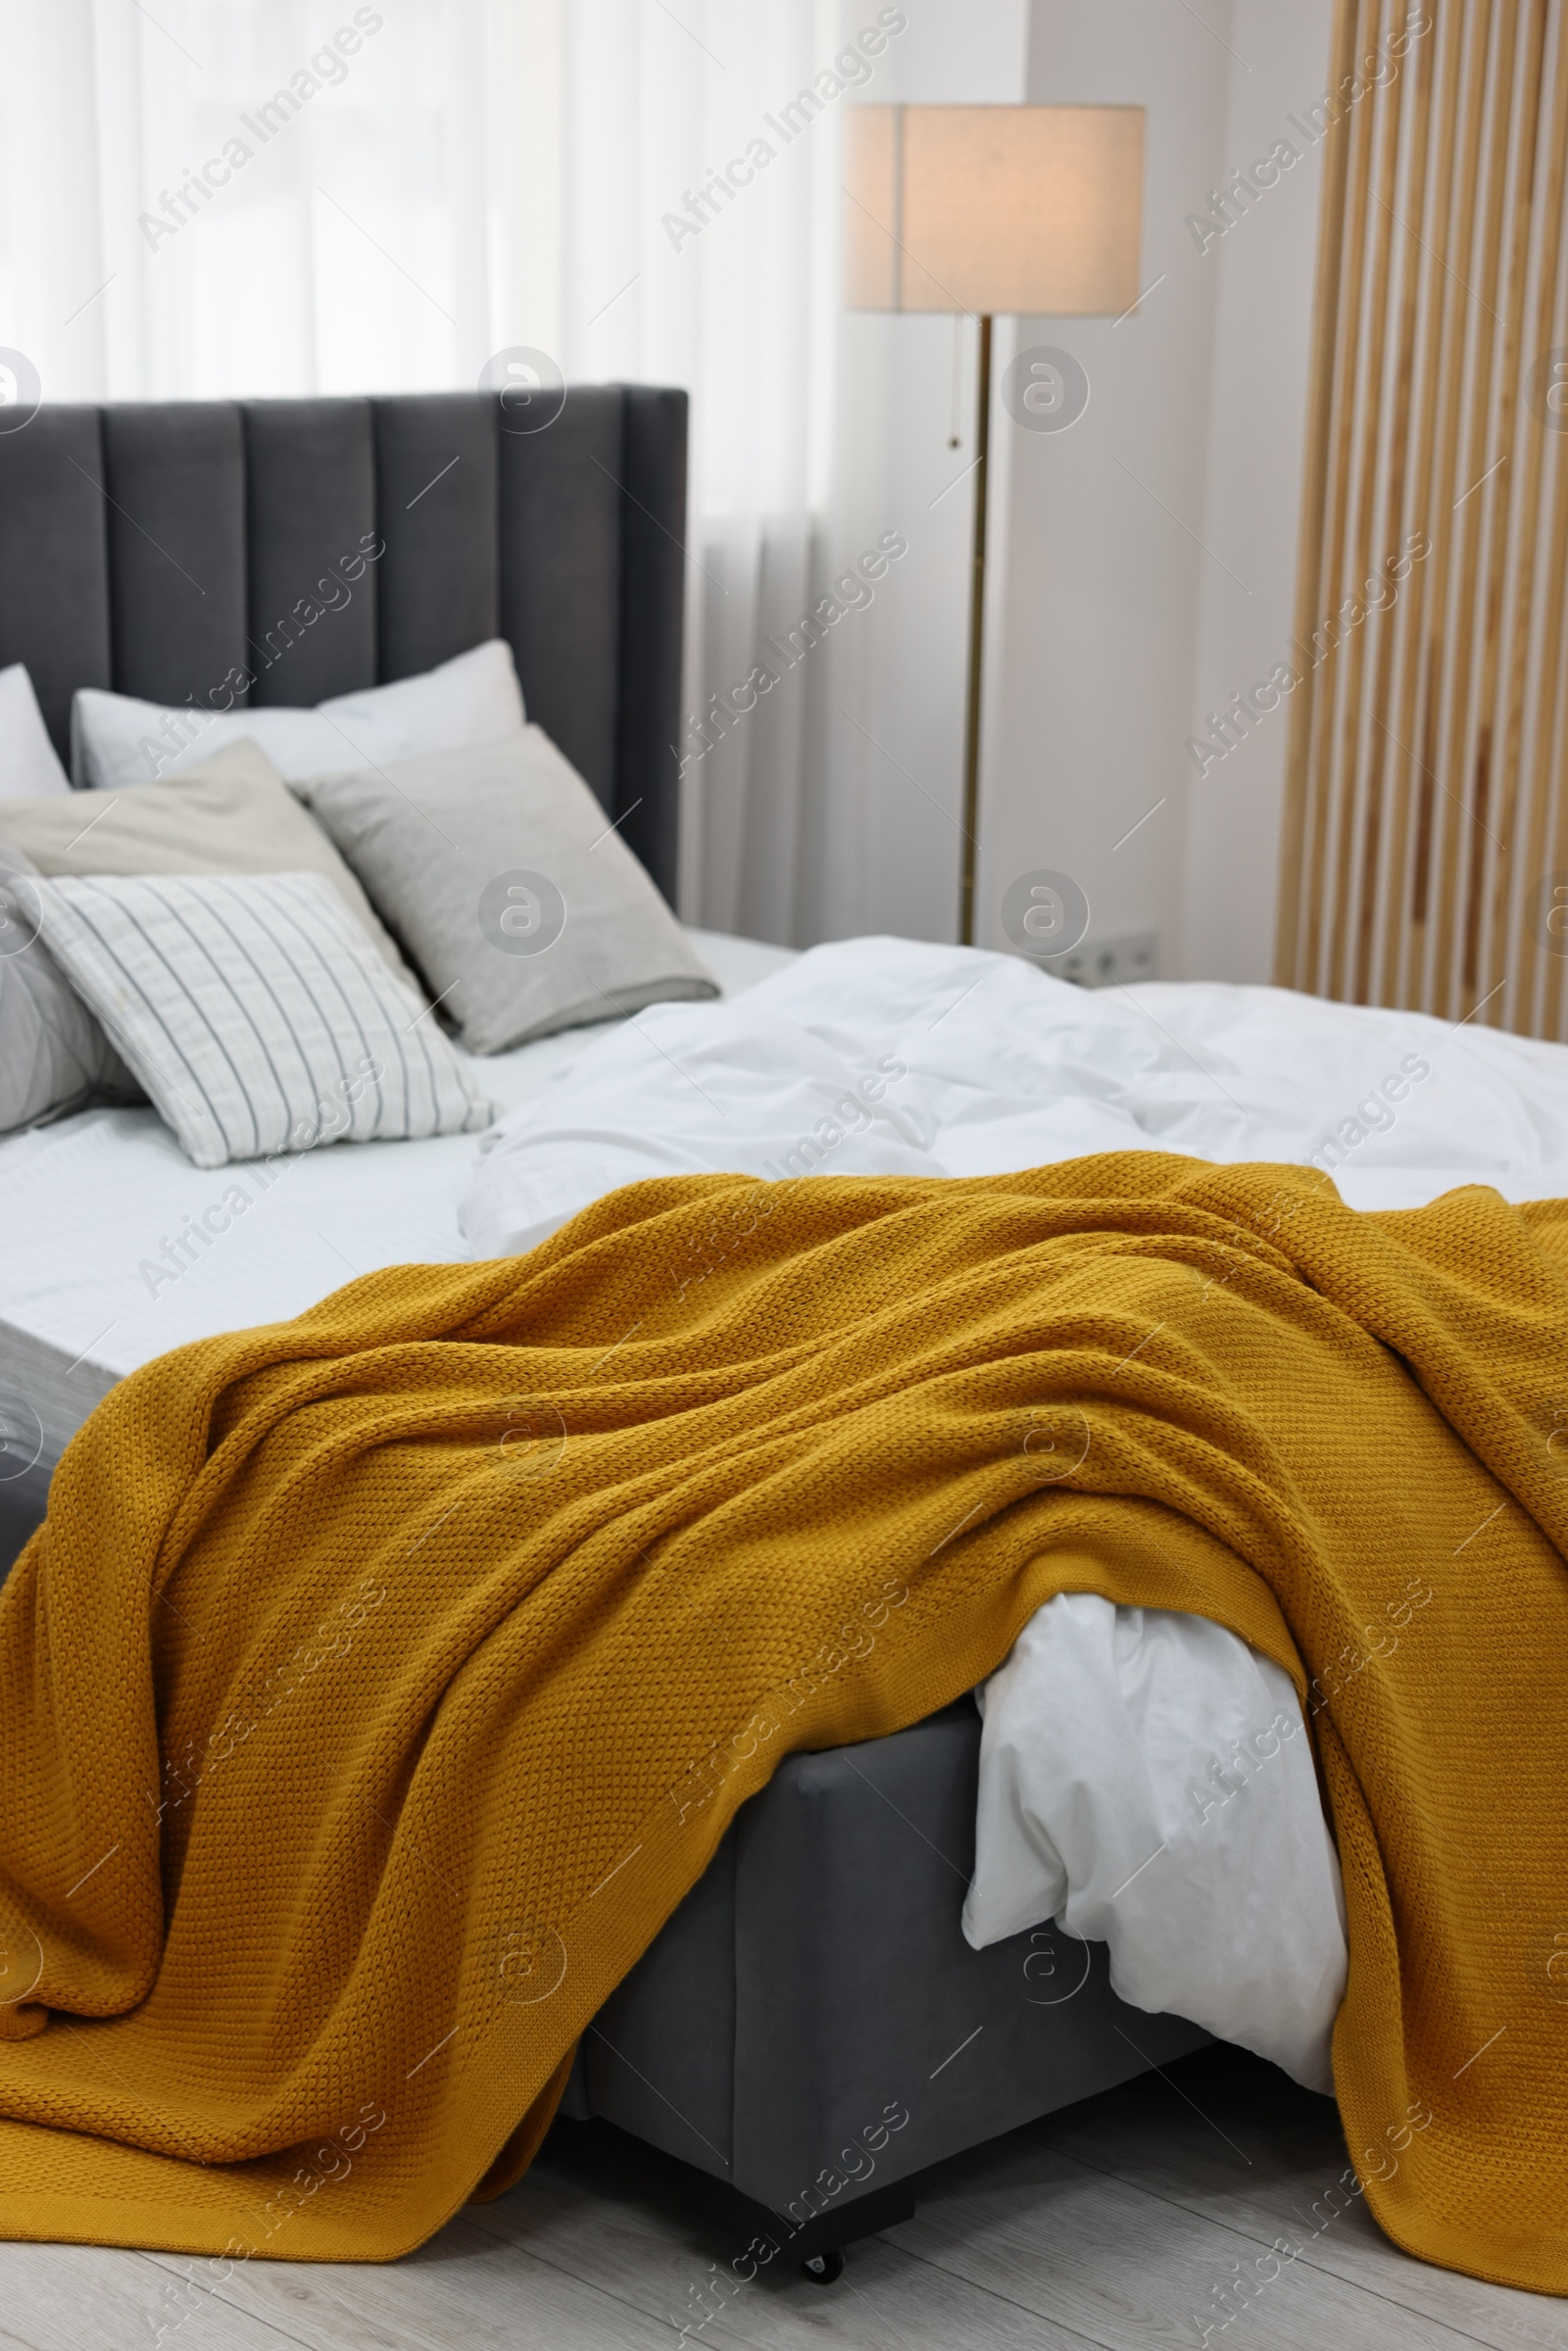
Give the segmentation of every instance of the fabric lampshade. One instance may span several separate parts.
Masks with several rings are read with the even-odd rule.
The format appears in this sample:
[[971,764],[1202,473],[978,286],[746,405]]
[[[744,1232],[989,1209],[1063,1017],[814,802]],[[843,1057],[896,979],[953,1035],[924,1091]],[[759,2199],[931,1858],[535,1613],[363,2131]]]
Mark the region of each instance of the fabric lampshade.
[[1026,315],[1121,314],[1137,301],[1146,110],[1132,106],[857,105],[846,122],[846,302],[852,309]]

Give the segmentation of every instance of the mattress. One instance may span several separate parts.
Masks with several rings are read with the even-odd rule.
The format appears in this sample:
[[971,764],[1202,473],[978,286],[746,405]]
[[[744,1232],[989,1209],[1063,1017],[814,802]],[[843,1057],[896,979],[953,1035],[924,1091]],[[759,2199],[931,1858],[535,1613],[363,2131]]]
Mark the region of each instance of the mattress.
[[[98,1401],[126,1373],[187,1341],[298,1314],[352,1278],[396,1262],[466,1261],[475,1253],[458,1227],[457,1204],[476,1151],[473,1136],[344,1145],[297,1155],[273,1169],[245,1161],[214,1172],[193,1167],[154,1110],[94,1109],[0,1142],[0,1445],[11,1458],[52,1464]],[[480,1086],[505,1113],[536,1098],[573,1066],[613,1022],[551,1036],[496,1056],[466,1057]],[[794,959],[788,951],[715,934],[691,933],[727,997],[737,994]]]

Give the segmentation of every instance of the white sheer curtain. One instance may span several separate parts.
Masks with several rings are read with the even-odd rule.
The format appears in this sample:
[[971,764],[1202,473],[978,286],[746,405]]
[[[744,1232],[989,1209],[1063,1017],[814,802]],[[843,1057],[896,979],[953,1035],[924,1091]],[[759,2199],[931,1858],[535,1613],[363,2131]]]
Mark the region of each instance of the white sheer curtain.
[[[688,708],[747,678],[765,636],[789,631],[824,588],[839,413],[838,151],[845,101],[875,70],[848,63],[835,0],[0,0],[0,343],[24,352],[50,399],[257,396],[472,385],[489,355],[511,344],[543,347],[574,381],[625,378],[685,384],[693,400]],[[831,643],[689,762],[683,906],[691,917],[785,941],[842,926],[828,792],[825,712],[843,648]],[[710,176],[741,157],[753,174],[735,169],[722,198]],[[818,106],[783,113],[808,87]]]

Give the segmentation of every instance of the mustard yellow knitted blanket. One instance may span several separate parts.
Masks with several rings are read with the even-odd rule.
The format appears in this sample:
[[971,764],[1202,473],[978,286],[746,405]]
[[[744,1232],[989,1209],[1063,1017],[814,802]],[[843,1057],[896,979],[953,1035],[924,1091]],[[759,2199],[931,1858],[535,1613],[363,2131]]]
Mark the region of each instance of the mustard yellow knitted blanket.
[[295,1321],[185,1347],[123,1382],[73,1442],[0,1612],[0,2230],[12,2235],[313,2260],[392,2258],[524,2169],[550,2117],[577,2035],[706,1866],[732,1814],[790,1751],[887,1734],[947,1703],[996,1667],[1032,1612],[1063,1588],[1214,1617],[1285,1666],[1309,1709],[1345,1870],[1352,1961],[1334,2055],[1350,2152],[1384,2229],[1426,2258],[1522,2286],[1568,2290],[1568,1581],[1558,1547],[1568,1536],[1568,1205],[1520,1211],[1474,1188],[1419,1213],[1356,1216],[1309,1172],[1117,1154],[1003,1179],[662,1180],[610,1196],[522,1260],[372,1274]]

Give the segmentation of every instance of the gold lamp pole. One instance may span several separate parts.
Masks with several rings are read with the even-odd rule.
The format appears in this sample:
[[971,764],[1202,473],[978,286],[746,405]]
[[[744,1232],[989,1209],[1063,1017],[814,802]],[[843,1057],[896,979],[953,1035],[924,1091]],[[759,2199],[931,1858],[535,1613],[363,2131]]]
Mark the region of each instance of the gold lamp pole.
[[960,313],[977,317],[979,329],[974,514],[969,606],[958,922],[959,944],[972,945],[978,849],[993,316],[1120,316],[1137,303],[1145,122],[1143,108],[1111,106],[856,106],[847,118],[846,301],[851,309]]
[[988,505],[988,468],[991,398],[992,316],[984,313],[979,319],[977,397],[977,426],[964,747],[961,858],[958,936],[961,945],[973,945],[979,788],[979,768]]

